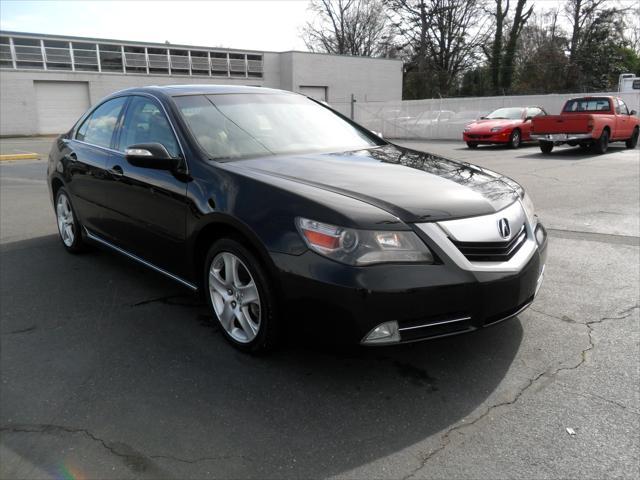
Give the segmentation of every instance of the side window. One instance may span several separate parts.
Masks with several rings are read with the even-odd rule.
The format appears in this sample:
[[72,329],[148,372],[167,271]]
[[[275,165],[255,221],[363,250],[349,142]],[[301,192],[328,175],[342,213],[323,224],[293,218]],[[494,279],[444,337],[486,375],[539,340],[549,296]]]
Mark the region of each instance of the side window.
[[145,97],[135,96],[128,107],[119,143],[119,148],[122,152],[128,147],[132,145],[146,143],[159,143],[163,145],[172,157],[179,157],[179,149],[176,139],[169,123],[165,115],[153,101]]
[[614,98],[615,112],[616,114],[620,114],[621,113],[621,109],[619,100],[615,99]]
[[620,99],[618,100],[620,108],[620,112],[618,113],[625,115],[629,115],[629,111],[628,108],[624,102]]
[[126,97],[121,97],[107,101],[96,109],[83,123],[77,132],[76,139],[82,141],[95,145],[108,148],[111,146],[111,140],[121,111],[126,101]]
[[541,115],[545,114],[544,113],[541,109],[536,107],[531,107],[533,108],[529,108],[527,114],[528,117],[535,117]]

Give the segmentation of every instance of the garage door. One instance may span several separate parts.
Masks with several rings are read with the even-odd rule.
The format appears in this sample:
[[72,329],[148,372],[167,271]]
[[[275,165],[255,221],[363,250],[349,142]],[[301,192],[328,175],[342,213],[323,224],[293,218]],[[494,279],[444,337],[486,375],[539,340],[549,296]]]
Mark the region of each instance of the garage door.
[[327,86],[299,86],[299,93],[307,96],[319,101],[327,101]]
[[36,100],[38,125],[37,134],[58,134],[66,131],[73,126],[78,119],[90,106],[88,82],[39,81],[34,81]]

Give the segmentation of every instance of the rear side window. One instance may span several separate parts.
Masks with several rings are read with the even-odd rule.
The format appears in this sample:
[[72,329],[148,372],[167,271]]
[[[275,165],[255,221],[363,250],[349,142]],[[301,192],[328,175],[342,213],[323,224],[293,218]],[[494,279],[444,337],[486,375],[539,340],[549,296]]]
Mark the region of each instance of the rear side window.
[[617,113],[625,115],[629,115],[629,111],[628,108],[624,102],[620,99],[618,99],[619,105],[619,112],[617,112]]
[[126,97],[121,97],[107,101],[99,106],[83,123],[77,132],[76,139],[82,141],[95,145],[108,148],[110,147],[113,134],[116,127],[119,116],[127,99]]
[[529,117],[537,117],[535,116],[545,115],[545,112],[541,109],[537,107],[531,107],[533,108],[528,108],[527,115]]
[[568,101],[563,110],[565,112],[587,112],[610,111],[610,103],[608,98],[603,98],[593,97],[591,98],[586,98],[576,99]]
[[155,102],[145,97],[135,96],[128,107],[119,143],[119,148],[122,152],[131,145],[149,143],[160,143],[165,147],[171,156],[175,158],[179,156],[179,150],[177,142],[170,125],[166,117]]

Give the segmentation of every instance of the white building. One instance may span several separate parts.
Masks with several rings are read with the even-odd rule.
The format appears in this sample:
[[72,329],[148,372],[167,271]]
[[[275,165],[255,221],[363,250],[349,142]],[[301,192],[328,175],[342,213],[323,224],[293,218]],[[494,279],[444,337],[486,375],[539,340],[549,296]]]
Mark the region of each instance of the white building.
[[133,86],[199,83],[249,85],[285,89],[326,101],[345,114],[349,115],[351,96],[362,102],[402,100],[402,63],[398,60],[319,54],[298,51],[278,52],[255,51],[59,36],[0,31],[0,136],[54,134],[67,130],[87,108],[110,93]]

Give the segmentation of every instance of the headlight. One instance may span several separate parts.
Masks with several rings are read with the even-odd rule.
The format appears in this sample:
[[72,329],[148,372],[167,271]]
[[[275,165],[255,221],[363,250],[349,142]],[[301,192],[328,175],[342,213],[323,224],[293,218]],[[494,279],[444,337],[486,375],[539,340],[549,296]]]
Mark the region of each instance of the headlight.
[[525,191],[521,198],[521,203],[530,222],[534,227],[538,221],[533,203],[530,196]]
[[464,129],[464,132],[467,132],[471,130],[471,127],[470,126],[466,126]]
[[433,263],[433,257],[427,246],[412,231],[379,231],[350,229],[323,223],[303,218],[296,218],[296,225],[307,246],[313,251],[337,261],[351,265],[361,266],[379,263],[407,262]]
[[499,132],[504,129],[502,128],[504,127],[493,127],[492,129],[491,127],[491,132]]

